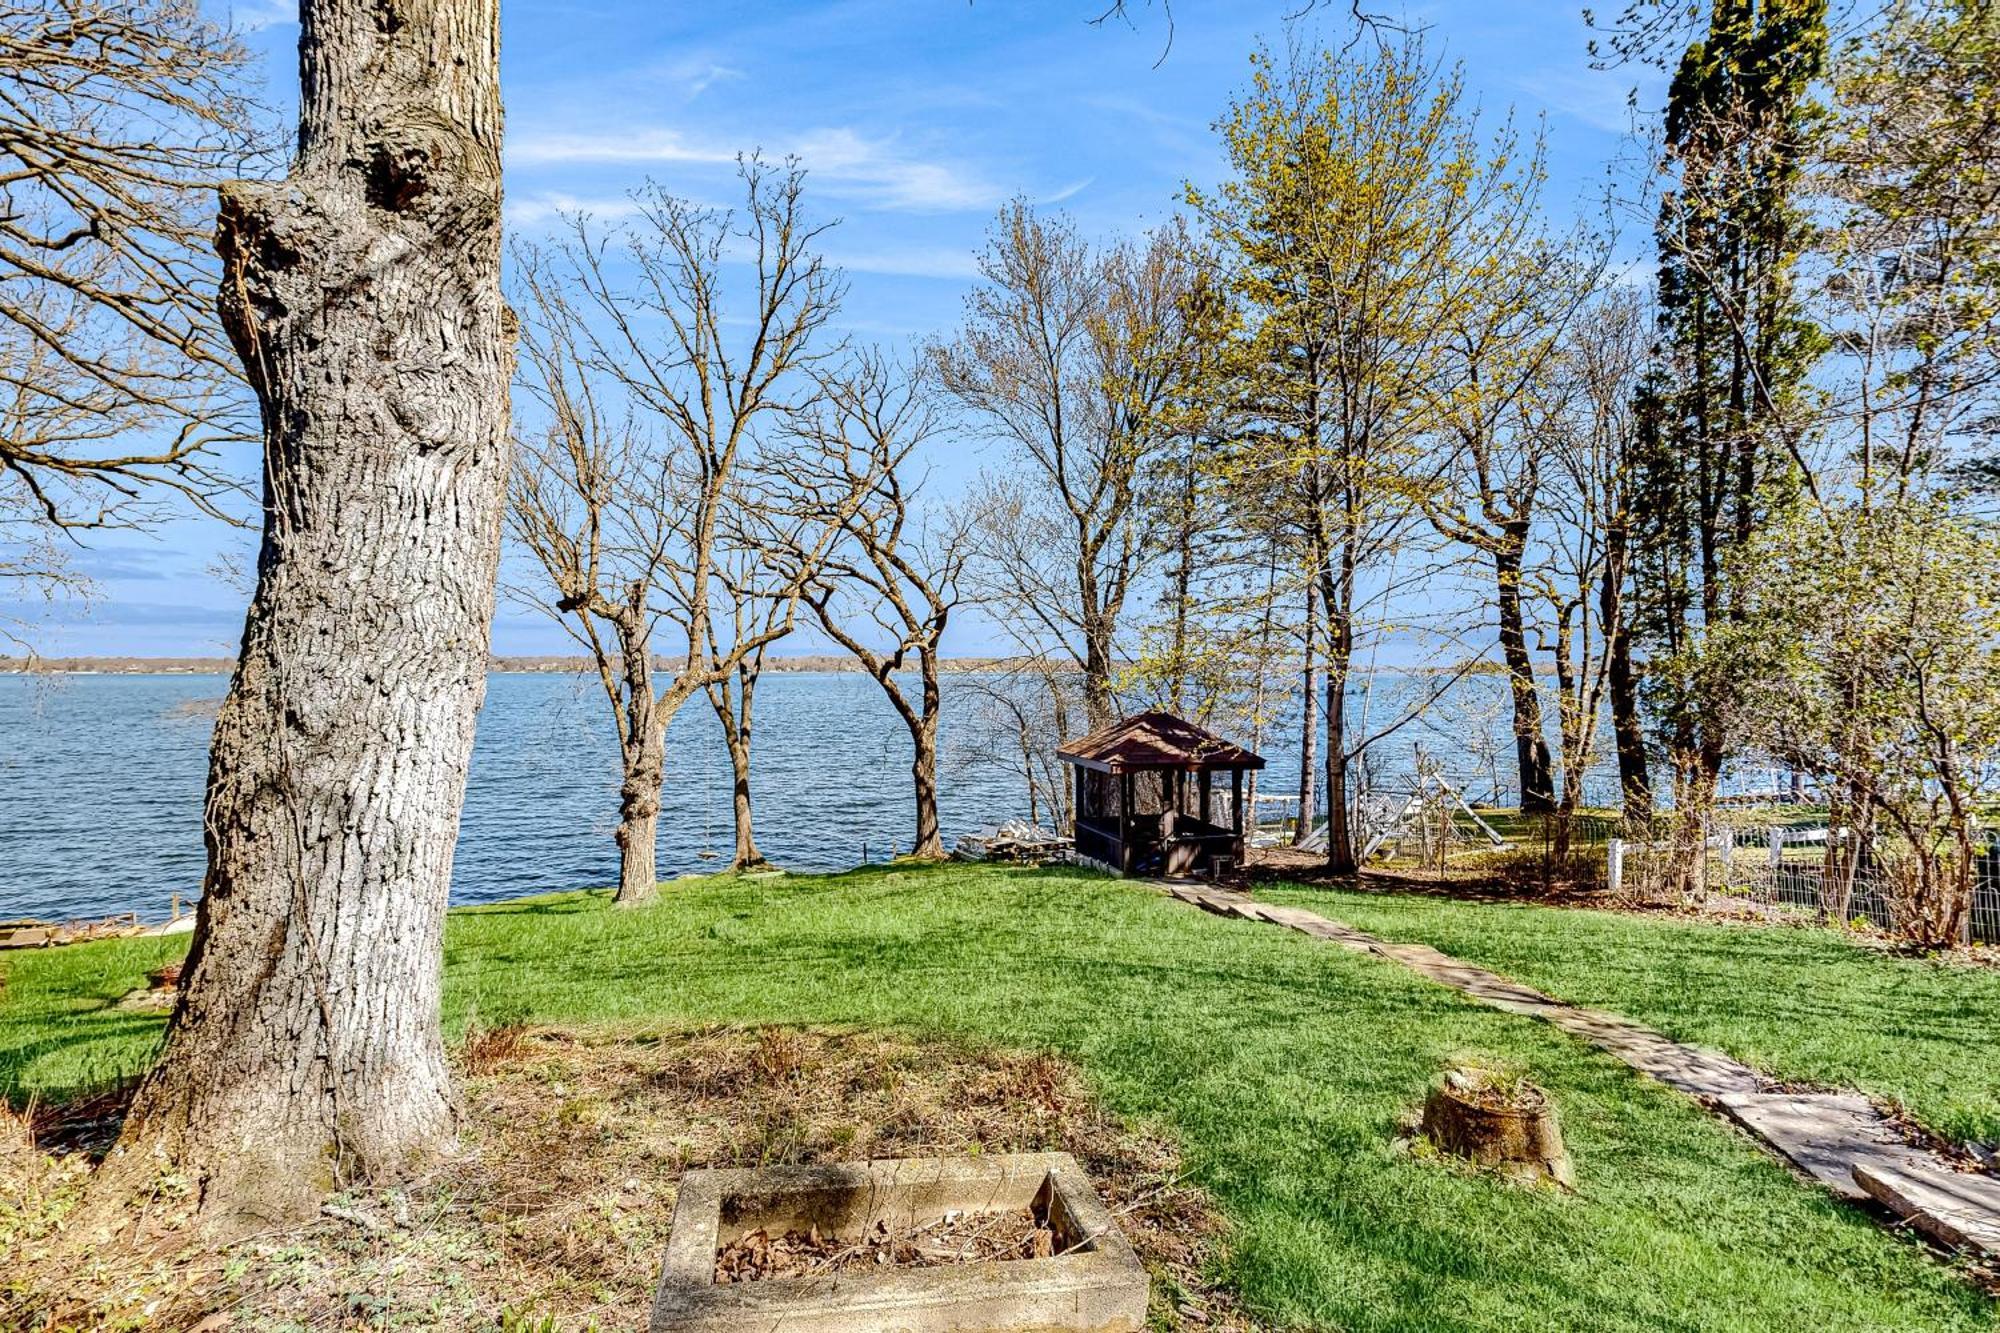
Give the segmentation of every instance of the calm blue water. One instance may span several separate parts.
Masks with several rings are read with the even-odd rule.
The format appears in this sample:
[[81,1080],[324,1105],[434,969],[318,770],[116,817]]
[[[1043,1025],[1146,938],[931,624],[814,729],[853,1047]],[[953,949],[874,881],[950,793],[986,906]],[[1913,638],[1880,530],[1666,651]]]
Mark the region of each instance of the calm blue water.
[[[197,896],[204,865],[200,820],[213,708],[228,684],[222,676],[79,675],[59,677],[0,676],[0,917],[86,918],[135,909],[148,919],[166,917],[170,895]],[[488,680],[455,862],[453,900],[473,902],[616,882],[617,747],[595,677],[498,673]],[[778,864],[803,871],[843,868],[907,848],[911,825],[907,736],[874,681],[855,673],[767,674],[757,694],[756,822],[762,851]],[[671,728],[659,860],[662,877],[716,866],[698,853],[732,847],[728,761],[712,709],[699,697],[686,706]],[[1026,812],[1026,795],[1010,772],[965,758],[946,717],[940,813],[946,838]]]
[[[164,919],[171,895],[197,896],[204,867],[200,820],[213,711],[227,684],[225,676],[74,675],[50,677],[0,676],[0,917],[89,918],[127,911]],[[464,903],[616,883],[617,756],[613,730],[595,677],[497,673],[488,680],[455,862],[453,900]],[[854,673],[771,673],[760,683],[756,704],[755,804],[760,847],[772,861],[795,870],[839,870],[904,850],[911,833],[907,735],[873,680]],[[663,877],[716,867],[701,851],[727,852],[733,843],[727,757],[713,710],[697,696],[671,727],[658,867]],[[1489,706],[1444,707],[1383,743],[1373,755],[1376,780],[1388,786],[1409,770],[1416,747],[1443,760],[1469,798],[1512,802],[1511,749],[1504,716]],[[972,829],[1028,814],[1022,782],[959,729],[973,710],[948,676],[940,762],[941,820],[947,844]],[[1296,698],[1264,733],[1264,792],[1296,791]],[[1586,799],[1615,800],[1616,782],[1606,758],[1591,776]],[[1375,728],[1395,716],[1393,699],[1376,701]],[[1350,725],[1367,734],[1368,707],[1358,704]]]

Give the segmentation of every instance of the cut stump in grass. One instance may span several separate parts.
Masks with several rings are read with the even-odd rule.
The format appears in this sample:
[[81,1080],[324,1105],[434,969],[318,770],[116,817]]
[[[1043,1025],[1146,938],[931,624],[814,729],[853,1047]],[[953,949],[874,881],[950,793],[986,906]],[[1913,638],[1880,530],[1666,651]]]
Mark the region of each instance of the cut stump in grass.
[[1485,1069],[1454,1069],[1431,1091],[1424,1108],[1420,1132],[1439,1150],[1529,1184],[1549,1180],[1567,1190],[1575,1190],[1574,1165],[1564,1145],[1555,1108],[1543,1090],[1524,1079],[1508,1079]]

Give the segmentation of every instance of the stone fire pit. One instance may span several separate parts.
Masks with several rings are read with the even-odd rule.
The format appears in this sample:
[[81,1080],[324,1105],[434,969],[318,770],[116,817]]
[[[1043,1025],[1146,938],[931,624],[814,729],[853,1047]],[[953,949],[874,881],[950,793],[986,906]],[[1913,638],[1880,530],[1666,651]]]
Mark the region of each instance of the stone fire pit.
[[[1074,1159],[1066,1153],[852,1163],[820,1167],[689,1171],[682,1180],[651,1322],[652,1332],[755,1333],[972,1333],[989,1330],[1089,1330],[1095,1333],[1135,1333],[1145,1327],[1148,1275]],[[1030,1209],[1054,1235],[1051,1257],[875,1269],[721,1284],[716,1281],[717,1249],[759,1228],[772,1235],[813,1230],[828,1236],[864,1236],[880,1225],[899,1232],[958,1214],[994,1213]]]

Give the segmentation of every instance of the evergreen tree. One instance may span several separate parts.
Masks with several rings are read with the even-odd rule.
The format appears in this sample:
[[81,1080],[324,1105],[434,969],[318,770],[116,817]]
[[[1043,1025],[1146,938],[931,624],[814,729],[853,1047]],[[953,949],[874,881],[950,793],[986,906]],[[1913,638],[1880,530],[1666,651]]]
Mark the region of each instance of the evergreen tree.
[[1674,772],[1676,805],[1697,820],[1710,799],[1730,744],[1735,682],[1700,652],[1705,630],[1741,619],[1743,590],[1730,584],[1730,553],[1747,545],[1773,507],[1812,478],[1803,463],[1808,375],[1825,343],[1796,294],[1795,273],[1810,232],[1798,199],[1820,116],[1812,94],[1827,54],[1825,0],[1714,0],[1704,35],[1686,47],[1670,84],[1662,148],[1671,182],[1658,211],[1660,368],[1642,392],[1638,535],[1642,545],[1635,624],[1648,652],[1651,698]]

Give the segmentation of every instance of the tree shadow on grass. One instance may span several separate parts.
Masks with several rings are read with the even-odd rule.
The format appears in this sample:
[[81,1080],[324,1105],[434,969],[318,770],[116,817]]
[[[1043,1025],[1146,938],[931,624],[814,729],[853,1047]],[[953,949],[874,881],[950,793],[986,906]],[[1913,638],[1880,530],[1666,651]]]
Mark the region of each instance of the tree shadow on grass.
[[[44,1039],[0,1050],[0,1104],[28,1120],[36,1146],[59,1155],[82,1151],[96,1162],[115,1142],[129,1099],[144,1069],[151,1064],[164,1030],[165,1013],[119,1012],[106,1005]],[[19,1076],[46,1056],[100,1044],[125,1056],[138,1050],[137,1067],[89,1073],[68,1082],[25,1089]],[[151,1038],[142,1044],[127,1044],[131,1038]]]

